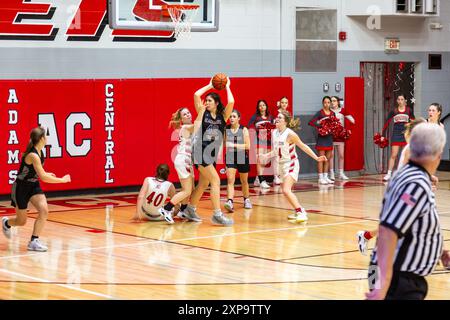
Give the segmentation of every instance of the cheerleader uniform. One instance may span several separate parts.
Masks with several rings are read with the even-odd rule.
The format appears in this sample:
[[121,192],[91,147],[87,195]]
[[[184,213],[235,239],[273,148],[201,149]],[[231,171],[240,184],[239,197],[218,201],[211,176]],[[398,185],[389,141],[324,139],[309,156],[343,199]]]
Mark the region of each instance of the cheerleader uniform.
[[273,149],[275,152],[278,159],[278,170],[280,177],[283,181],[287,176],[291,176],[294,180],[298,182],[299,168],[300,170],[298,157],[296,152],[296,148],[295,144],[290,144],[286,141],[290,133],[295,134],[291,129],[287,128],[283,131],[281,133],[278,129],[273,131],[272,135]]
[[191,138],[186,138],[182,135],[184,128],[182,127],[179,133],[179,143],[177,149],[177,154],[174,161],[175,168],[177,172],[179,179],[184,179],[195,176],[194,175],[192,163],[192,145]]
[[[240,173],[248,173],[250,170],[249,155],[248,150],[239,149],[235,148],[230,148],[226,147],[226,168],[232,168],[236,169]],[[243,129],[246,127],[240,125],[238,129],[234,134],[230,124],[226,128],[226,141],[231,143],[238,144],[245,144]]]
[[[317,138],[316,149],[317,150],[323,150],[327,151],[329,150],[333,150],[333,135],[331,134],[325,136],[321,136],[320,133]],[[326,115],[323,109],[320,110],[320,111],[315,114],[308,124],[309,125],[316,128],[317,129],[321,127],[321,125],[320,120],[332,117],[336,117],[334,112],[330,110],[330,115]]]
[[[350,118],[351,116],[347,114],[344,108],[338,107],[340,108],[334,109],[336,110],[331,109],[340,122],[343,128],[344,126],[345,128],[345,118]],[[340,145],[344,143],[345,141],[344,139],[337,137],[338,138],[333,138],[334,145]]]
[[[38,178],[38,176],[33,165],[34,164],[28,164],[25,162],[25,158],[23,158],[20,167],[19,172],[15,181],[12,187],[11,198],[11,204],[13,207],[17,207],[21,210],[27,209],[28,203],[31,197],[37,194],[43,194]],[[33,147],[30,153],[36,153],[40,158],[42,166],[44,163],[44,156],[41,150],[40,156],[37,150]]]
[[391,146],[405,146],[407,143],[404,136],[405,124],[409,123],[410,121],[415,119],[413,112],[409,107],[406,107],[404,112],[400,112],[397,108],[389,113],[385,124],[382,131],[384,135],[384,133],[393,119],[394,123],[393,130],[391,137]]
[[201,165],[205,167],[211,164],[215,166],[220,149],[222,145],[224,132],[226,123],[223,114],[216,114],[216,118],[213,118],[210,112],[206,110],[203,116],[201,128],[195,136],[193,159],[196,166]]
[[264,125],[267,125],[272,123],[274,119],[271,115],[267,116],[268,117],[264,118],[256,114],[254,115],[253,115],[249,122],[248,127],[251,128],[255,128],[256,130],[256,141],[257,149],[263,148],[266,149],[270,149],[271,147],[271,129],[263,129]]

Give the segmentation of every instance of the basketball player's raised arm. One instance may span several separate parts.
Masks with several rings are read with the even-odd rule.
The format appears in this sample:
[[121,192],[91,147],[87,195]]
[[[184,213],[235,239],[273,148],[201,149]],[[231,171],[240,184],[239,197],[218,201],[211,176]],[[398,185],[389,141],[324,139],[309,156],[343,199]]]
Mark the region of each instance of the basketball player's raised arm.
[[230,80],[228,77],[227,80],[226,88],[227,94],[227,101],[228,101],[224,111],[224,118],[227,122],[233,110],[234,104],[235,102],[234,97],[230,88]]
[[318,157],[314,152],[308,145],[304,144],[298,136],[297,134],[290,134],[289,137],[290,143],[293,143],[312,158],[317,161],[327,161],[327,157],[323,156]]
[[201,97],[204,94],[208,91],[212,89],[213,89],[212,82],[212,78],[208,85],[201,88],[197,90],[194,94],[194,104],[197,114],[199,111],[199,110],[203,104]]
[[138,221],[140,221],[144,215],[142,211],[143,201],[144,203],[146,192],[147,194],[148,186],[148,180],[149,179],[145,178],[139,193],[137,200],[136,207],[136,211],[132,219]]
[[71,182],[71,180],[70,175],[65,175],[64,177],[60,178],[56,177],[54,174],[48,173],[46,172],[42,166],[39,156],[33,153],[31,153],[26,156],[32,161],[32,163],[34,168],[37,174],[42,181],[46,183],[66,183]]
[[204,104],[202,102],[199,107],[199,109],[197,109],[197,116],[195,120],[194,119],[194,124],[192,127],[192,132],[195,133],[198,131],[202,124],[202,121],[204,113],[206,108]]

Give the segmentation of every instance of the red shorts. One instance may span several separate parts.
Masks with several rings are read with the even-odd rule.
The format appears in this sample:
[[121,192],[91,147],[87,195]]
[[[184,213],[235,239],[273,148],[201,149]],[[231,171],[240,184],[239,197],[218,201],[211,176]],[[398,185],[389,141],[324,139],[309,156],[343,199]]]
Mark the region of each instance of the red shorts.
[[391,142],[391,144],[389,145],[394,146],[399,146],[403,147],[407,145],[407,142]]
[[316,150],[323,151],[329,151],[333,150],[333,146],[316,146],[316,148],[315,146]]

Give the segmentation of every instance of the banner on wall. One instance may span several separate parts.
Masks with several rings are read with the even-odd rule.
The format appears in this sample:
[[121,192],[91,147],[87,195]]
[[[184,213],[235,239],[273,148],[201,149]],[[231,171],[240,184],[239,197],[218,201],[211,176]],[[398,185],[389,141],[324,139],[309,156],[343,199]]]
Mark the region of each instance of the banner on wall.
[[[46,156],[45,170],[60,176],[70,174],[73,181],[69,184],[42,184],[44,191],[88,189],[140,185],[145,177],[154,175],[155,167],[161,163],[169,164],[171,171],[170,180],[176,182],[178,178],[172,161],[178,139],[177,135],[167,126],[172,115],[179,107],[188,107],[195,117],[193,95],[196,90],[209,83],[209,79],[193,79],[60,80],[0,81],[0,143],[2,151],[0,157],[0,194],[9,194],[19,168],[22,153],[26,147],[31,129],[39,125],[48,129],[47,144],[44,151]],[[255,113],[257,101],[263,99],[267,101],[271,112],[276,113],[276,102],[283,96],[287,96],[292,102],[292,79],[285,77],[271,78],[232,78],[232,89],[235,99],[235,108],[241,112],[241,123],[246,126],[250,118]],[[221,99],[226,102],[226,91],[220,91]],[[218,171],[224,168],[224,164],[217,164]],[[256,173],[252,167],[251,176]]]

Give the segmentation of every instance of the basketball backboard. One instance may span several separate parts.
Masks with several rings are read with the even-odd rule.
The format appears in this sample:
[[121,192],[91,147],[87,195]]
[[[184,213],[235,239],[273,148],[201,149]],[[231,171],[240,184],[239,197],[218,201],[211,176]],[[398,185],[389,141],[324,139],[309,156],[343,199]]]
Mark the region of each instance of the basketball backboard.
[[174,24],[171,18],[165,13],[163,9],[165,5],[198,5],[198,11],[194,16],[192,22],[191,31],[196,32],[213,32],[218,31],[219,9],[219,0],[108,0],[109,20],[110,27],[113,29],[153,30],[174,30]]

